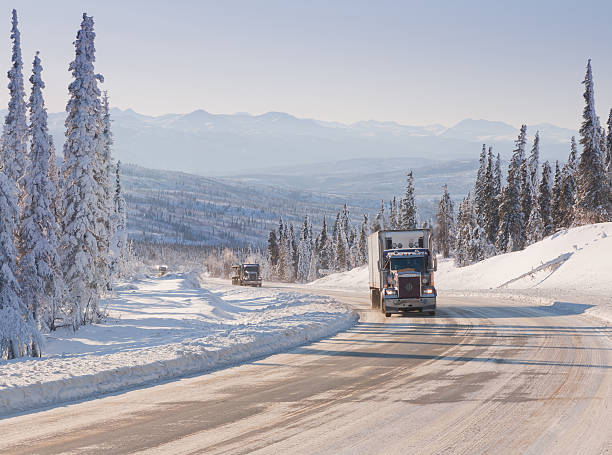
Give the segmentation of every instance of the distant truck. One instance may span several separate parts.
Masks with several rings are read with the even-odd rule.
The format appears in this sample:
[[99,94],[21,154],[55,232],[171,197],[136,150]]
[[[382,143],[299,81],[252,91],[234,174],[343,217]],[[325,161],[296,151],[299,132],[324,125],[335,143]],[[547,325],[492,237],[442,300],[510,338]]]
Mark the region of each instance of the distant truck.
[[232,285],[248,286],[252,286],[261,287],[262,283],[260,268],[259,264],[241,264],[232,266]]
[[368,236],[369,270],[369,279],[370,295],[372,308],[377,308],[388,317],[395,313],[402,313],[412,311],[418,311],[434,316],[436,311],[436,298],[437,294],[434,284],[434,272],[437,268],[437,262],[433,250],[433,241],[430,229],[410,229],[408,230],[398,230],[378,231]]

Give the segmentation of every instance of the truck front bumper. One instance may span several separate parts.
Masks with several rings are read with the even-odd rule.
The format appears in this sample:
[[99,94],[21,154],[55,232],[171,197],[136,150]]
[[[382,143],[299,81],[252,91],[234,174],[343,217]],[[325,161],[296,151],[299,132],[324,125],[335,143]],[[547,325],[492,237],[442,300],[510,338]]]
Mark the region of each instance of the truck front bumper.
[[386,296],[384,299],[384,303],[386,312],[394,312],[399,313],[407,311],[435,311],[436,307],[436,297],[425,297],[410,299],[400,299]]

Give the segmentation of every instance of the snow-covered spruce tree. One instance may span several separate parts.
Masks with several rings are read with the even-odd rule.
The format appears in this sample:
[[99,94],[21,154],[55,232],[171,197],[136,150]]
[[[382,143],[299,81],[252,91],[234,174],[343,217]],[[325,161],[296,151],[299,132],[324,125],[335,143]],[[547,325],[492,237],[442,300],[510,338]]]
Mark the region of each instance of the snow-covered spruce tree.
[[309,220],[306,215],[301,231],[300,229],[300,236],[298,246],[298,261],[297,282],[305,282],[308,278],[312,253],[312,246],[309,235]]
[[[333,243],[330,238],[327,229],[326,219],[324,216],[321,231],[318,237],[318,254],[319,260],[318,269],[323,270],[326,275],[330,270],[333,266],[332,262],[333,252]],[[317,274],[319,274],[319,270],[317,270]]]
[[477,213],[481,215],[485,213],[486,201],[487,200],[486,185],[487,155],[486,144],[483,144],[482,147],[479,160],[479,166],[474,186],[474,207]]
[[364,214],[364,218],[361,226],[358,243],[358,265],[362,265],[366,264],[368,260],[367,237],[369,233],[368,224],[368,218],[367,214]]
[[336,230],[336,235],[334,240],[335,248],[335,258],[336,270],[341,272],[347,270],[349,249],[348,240],[343,229],[342,230],[341,225]]
[[526,229],[527,233],[526,238],[526,246],[532,244],[541,240],[544,236],[544,232],[545,228],[541,215],[541,208],[540,210],[537,194],[534,192],[532,196],[531,209],[530,216],[527,223]]
[[444,258],[448,258],[453,250],[455,239],[455,219],[453,202],[449,194],[446,183],[443,187],[443,194],[438,205],[438,210],[436,218],[435,236],[436,240],[436,244],[438,251]]
[[111,130],[111,122],[108,97],[105,91],[102,100],[101,109],[98,114],[100,126],[96,141],[97,145],[94,176],[98,187],[97,200],[97,218],[96,227],[100,230],[97,234],[99,252],[97,268],[100,279],[100,287],[104,292],[112,289],[112,276],[117,260],[111,256],[114,251],[112,245],[116,221],[114,215],[113,192],[113,181],[114,167],[111,154],[113,141]]
[[404,197],[400,202],[400,224],[399,229],[412,229],[417,227],[417,210],[415,202],[413,174],[411,170],[407,176],[406,190]]
[[522,248],[525,243],[525,222],[523,218],[523,213],[521,209],[521,166],[524,160],[524,155],[526,136],[526,125],[523,125],[515,144],[514,152],[509,164],[507,179],[507,183],[502,192],[499,208],[499,215],[500,223],[498,229],[496,245],[499,251],[504,252],[516,251]]
[[41,339],[32,317],[20,295],[20,289],[16,276],[17,269],[15,259],[17,255],[14,240],[14,233],[16,229],[17,207],[15,183],[0,169],[0,358],[5,360],[25,356],[39,357],[41,353]]
[[397,200],[395,196],[394,196],[392,201],[390,203],[389,229],[394,230],[398,229],[398,211]]
[[271,230],[269,234],[268,240],[267,253],[267,259],[269,266],[269,271],[270,275],[268,278],[272,280],[277,280],[278,278],[279,249],[279,244],[277,239],[276,230]]
[[112,252],[111,273],[121,276],[124,272],[123,268],[128,258],[127,216],[127,209],[125,200],[123,195],[120,178],[120,162],[118,160],[115,171],[115,189],[113,201],[114,205],[113,228],[114,231],[111,246]]
[[53,202],[55,187],[52,172],[49,167],[51,155],[51,143],[48,132],[47,115],[41,90],[45,87],[41,77],[42,67],[37,52],[33,64],[33,73],[30,79],[32,91],[29,101],[31,146],[26,172],[22,180],[24,190],[22,200],[18,242],[19,257],[18,266],[19,279],[23,298],[41,330],[54,330],[58,322],[62,324],[61,310],[64,288],[59,253],[58,227],[53,207]]
[[562,176],[558,160],[555,162],[555,171],[552,190],[551,216],[553,228],[553,232],[565,227],[564,222],[565,213],[563,212],[562,193]]
[[604,155],[601,149],[601,133],[599,121],[595,111],[594,96],[594,87],[590,59],[589,59],[584,81],[585,87],[584,97],[585,101],[585,107],[583,113],[583,122],[579,132],[581,136],[580,140],[583,150],[578,164],[576,198],[574,218],[574,225],[581,225],[608,221],[612,220],[612,208],[610,204],[610,189],[604,167]]
[[471,222],[473,209],[470,192],[459,205],[459,210],[457,218],[457,226],[456,239],[454,247],[454,258],[455,264],[459,267],[463,267],[469,265],[471,262],[470,258],[471,230]]
[[61,239],[61,254],[64,277],[67,288],[67,312],[75,329],[81,325],[96,321],[100,315],[98,306],[101,289],[100,285],[104,278],[99,273],[101,242],[98,209],[98,195],[101,190],[95,178],[99,146],[100,128],[100,92],[96,83],[103,80],[101,76],[94,73],[94,45],[93,18],[83,14],[83,20],[75,42],[75,60],[71,62],[69,68],[74,79],[69,86],[70,97],[66,109],[68,113],[65,123],[66,129],[66,140],[64,145],[63,182],[63,235]]
[[499,201],[498,190],[496,180],[495,170],[493,162],[493,156],[492,147],[489,147],[487,158],[487,165],[485,175],[485,183],[484,187],[485,197],[485,202],[481,216],[482,224],[486,234],[487,242],[490,246],[489,250],[495,254],[496,250],[495,244],[499,222],[498,211]]
[[561,175],[559,209],[561,213],[560,223],[559,227],[569,227],[573,225],[576,200],[576,193],[577,183],[576,179],[577,167],[577,148],[575,138],[571,138],[570,152],[568,160],[561,170]]
[[538,200],[538,205],[543,228],[543,237],[550,236],[554,231],[551,213],[552,203],[551,180],[551,168],[549,162],[545,161],[542,166],[542,177],[539,185]]
[[[27,158],[28,127],[26,120],[26,111],[25,92],[23,78],[23,65],[20,44],[20,33],[18,28],[17,13],[13,8],[11,33],[12,45],[12,65],[7,74],[9,81],[9,97],[8,112],[6,116],[1,140],[2,148],[2,167],[6,177],[17,184],[17,197],[20,202],[22,195],[22,180],[27,164]],[[14,216],[19,217],[18,210]],[[16,217],[15,226],[19,222]]]

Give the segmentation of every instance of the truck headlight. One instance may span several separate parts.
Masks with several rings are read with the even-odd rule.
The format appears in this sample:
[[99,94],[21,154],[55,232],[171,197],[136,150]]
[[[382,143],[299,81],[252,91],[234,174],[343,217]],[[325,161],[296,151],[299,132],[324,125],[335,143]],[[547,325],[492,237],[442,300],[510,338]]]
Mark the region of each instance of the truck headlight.
[[393,288],[385,288],[384,293],[386,295],[397,295],[397,290]]
[[434,287],[432,286],[424,286],[423,289],[423,294],[426,295],[436,295],[436,291]]

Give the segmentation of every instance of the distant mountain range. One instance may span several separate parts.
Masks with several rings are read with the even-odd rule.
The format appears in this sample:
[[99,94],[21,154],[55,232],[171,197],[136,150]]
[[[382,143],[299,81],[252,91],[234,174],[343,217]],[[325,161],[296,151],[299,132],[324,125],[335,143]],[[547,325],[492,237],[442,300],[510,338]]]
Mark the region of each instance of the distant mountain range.
[[[351,124],[297,118],[287,113],[274,112],[258,115],[243,113],[231,114],[212,114],[203,110],[197,110],[187,114],[168,114],[156,117],[139,114],[130,109],[122,110],[114,108],[112,112],[114,140],[114,156],[122,161],[152,168],[189,172],[204,175],[231,175],[282,166],[303,165],[360,158],[371,159],[400,157],[407,158],[425,157],[436,160],[476,159],[484,141],[506,157],[511,150],[519,129],[506,123],[494,121],[466,119],[449,128],[442,125],[408,126],[393,122],[363,121]],[[548,124],[529,125],[529,135],[540,130],[542,155],[546,159],[566,159],[569,149],[569,138],[577,132]],[[59,151],[63,142],[65,113],[49,113],[49,125]]]

